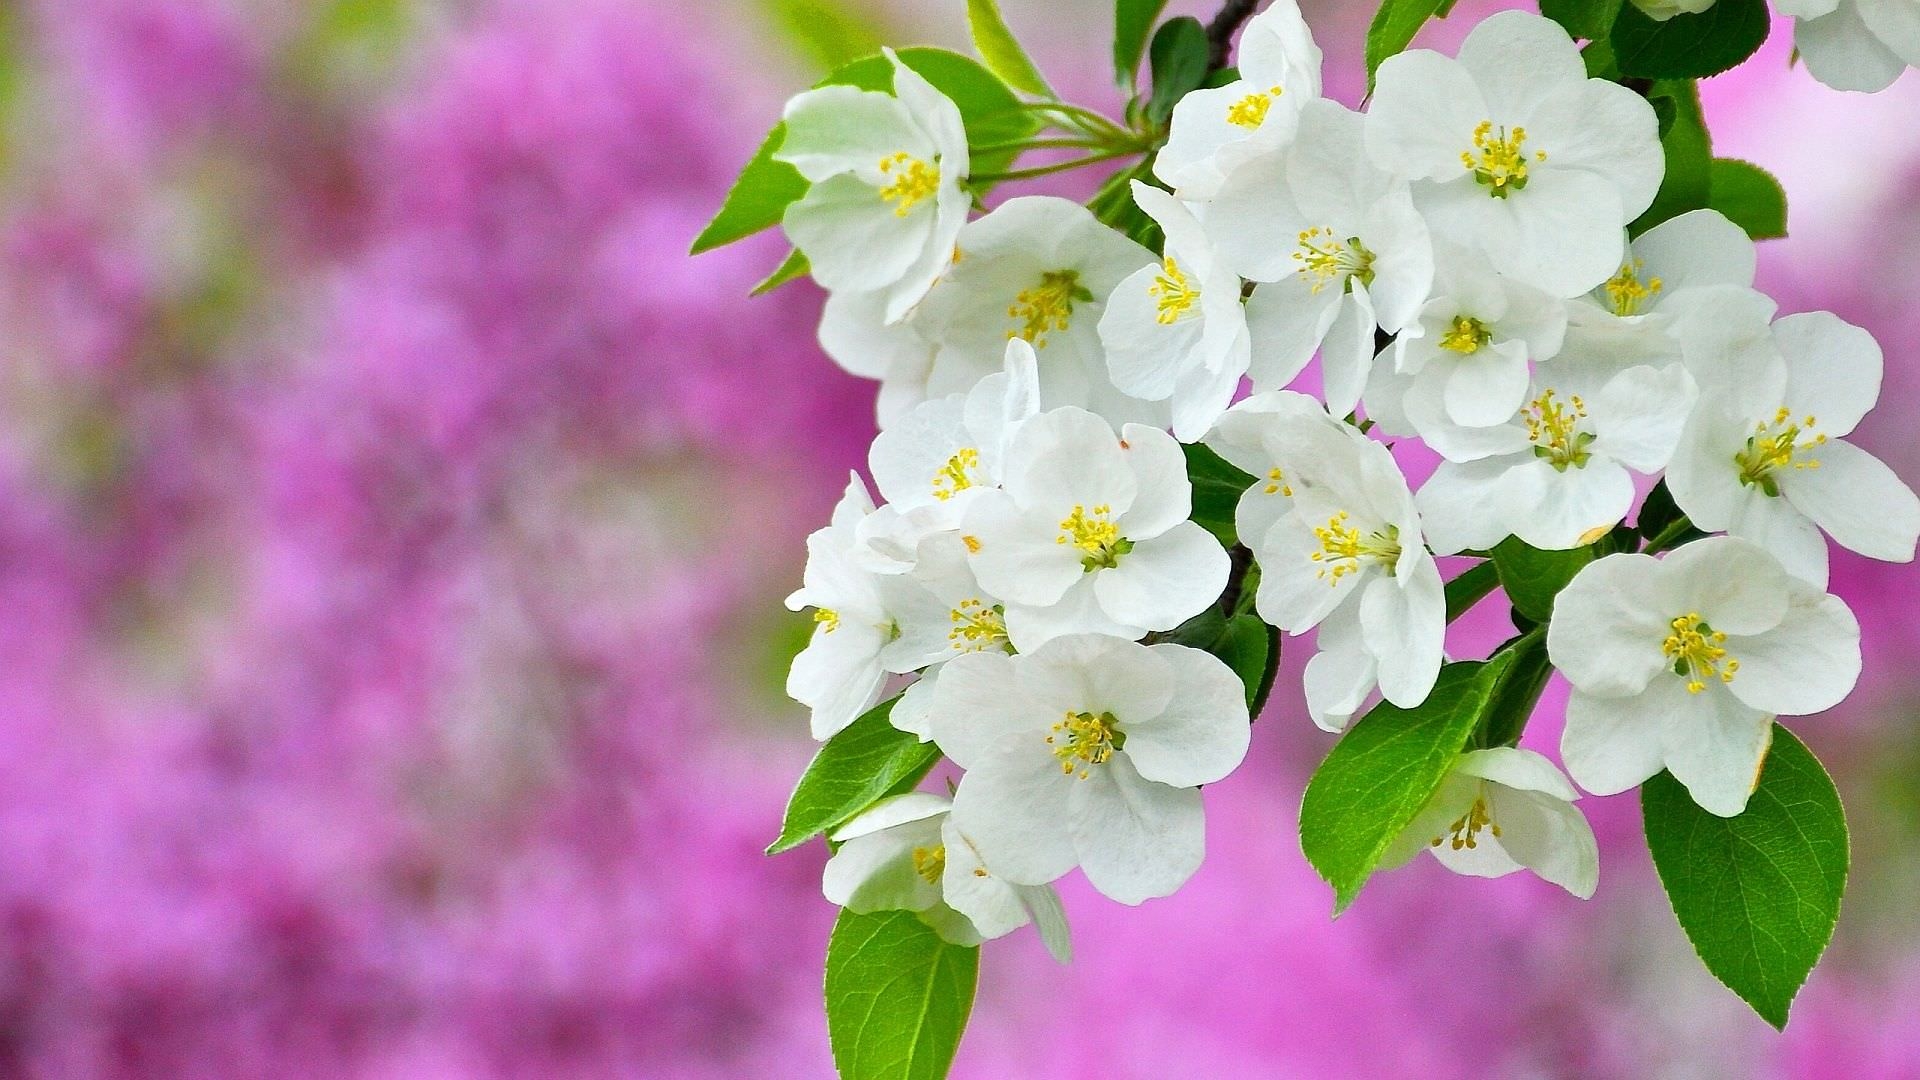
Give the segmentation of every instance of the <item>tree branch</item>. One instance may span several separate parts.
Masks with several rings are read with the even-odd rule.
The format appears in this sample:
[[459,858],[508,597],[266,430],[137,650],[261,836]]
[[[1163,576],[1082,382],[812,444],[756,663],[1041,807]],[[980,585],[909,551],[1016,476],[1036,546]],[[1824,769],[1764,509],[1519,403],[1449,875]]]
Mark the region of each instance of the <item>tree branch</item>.
[[1258,0],[1226,0],[1221,9],[1207,26],[1206,33],[1209,44],[1209,71],[1218,71],[1228,66],[1233,35],[1253,13],[1258,4]]

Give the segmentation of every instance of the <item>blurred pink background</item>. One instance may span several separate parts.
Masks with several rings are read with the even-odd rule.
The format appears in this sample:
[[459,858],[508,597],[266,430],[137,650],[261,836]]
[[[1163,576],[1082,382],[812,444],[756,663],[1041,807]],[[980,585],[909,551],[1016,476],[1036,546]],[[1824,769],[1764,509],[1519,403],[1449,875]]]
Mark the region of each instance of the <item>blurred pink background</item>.
[[[818,523],[870,435],[872,387],[838,373],[811,342],[820,295],[805,283],[753,301],[745,291],[780,255],[772,236],[689,261],[684,250],[790,92],[874,43],[963,42],[962,0],[735,0],[706,7],[652,0],[19,0],[0,4],[0,993],[0,1077],[829,1077],[818,988],[831,909],[818,895],[819,845],[772,860],[760,855],[811,744],[779,681],[807,626],[776,603],[798,580],[804,534]],[[1677,931],[1649,868],[1632,795],[1585,802],[1602,836],[1603,884],[1586,905],[1532,879],[1458,880],[1426,861],[1377,881],[1341,921],[1299,852],[1293,817],[1305,776],[1329,744],[1300,714],[1296,649],[1244,769],[1209,792],[1209,862],[1180,895],[1128,910],[1066,883],[1079,957],[1063,970],[1025,933],[990,946],[958,1077],[1920,1077],[1920,572],[1836,553],[1835,587],[1865,624],[1868,676],[1845,708],[1794,725],[1834,770],[1852,816],[1855,870],[1835,945],[1779,1036],[1711,980]],[[1875,98],[1830,92],[1793,67],[1785,24],[1755,62],[1704,87],[1717,150],[1773,169],[1789,190],[1794,237],[1763,246],[1763,282],[1789,311],[1830,308],[1876,332],[1888,352],[1886,394],[1861,439],[1913,481],[1920,462],[1920,75]],[[1070,99],[1115,112],[1104,1],[1002,0],[1008,17]],[[1329,59],[1329,94],[1355,104],[1367,4],[1306,4]],[[1468,0],[1427,37],[1448,46],[1487,8]],[[1550,696],[1528,739],[1552,747],[1559,699]]]

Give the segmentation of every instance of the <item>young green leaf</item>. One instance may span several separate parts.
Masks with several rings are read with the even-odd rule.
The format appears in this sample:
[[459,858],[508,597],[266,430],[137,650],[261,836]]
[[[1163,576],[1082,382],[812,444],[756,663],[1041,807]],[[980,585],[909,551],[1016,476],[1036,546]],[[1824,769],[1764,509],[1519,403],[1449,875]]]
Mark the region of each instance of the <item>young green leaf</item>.
[[1450,623],[1457,619],[1500,585],[1497,569],[1491,559],[1473,565],[1445,585],[1446,619]]
[[1146,48],[1154,22],[1166,5],[1167,0],[1115,0],[1115,33],[1113,43],[1113,58],[1118,85],[1124,90],[1132,91],[1139,65]]
[[860,57],[877,52],[884,42],[883,29],[862,5],[844,0],[760,0],[772,23],[782,36],[821,70],[830,71]]
[[1785,192],[1776,178],[1760,167],[1738,159],[1715,158],[1710,163],[1710,206],[1741,226],[1754,240],[1780,238],[1787,236],[1787,204]]
[[1622,0],[1540,0],[1540,13],[1560,24],[1572,38],[1604,42],[1608,37],[1614,20],[1622,5]]
[[1776,1028],[1784,1028],[1793,999],[1825,949],[1835,927],[1848,871],[1848,836],[1839,794],[1815,756],[1785,728],[1775,725],[1772,745],[1744,814],[1722,819],[1699,808],[1679,782],[1664,772],[1647,781],[1642,790],[1643,818],[1653,860],[1680,924],[1709,970]]
[[1277,671],[1281,648],[1280,632],[1253,614],[1241,614],[1227,621],[1222,635],[1211,650],[1239,676],[1245,686],[1250,715],[1257,717],[1271,690]]
[[1665,175],[1652,205],[1629,226],[1629,234],[1636,237],[1658,224],[1683,213],[1707,207],[1710,196],[1711,143],[1702,113],[1696,84],[1689,80],[1656,82],[1648,94],[1658,110],[1671,113],[1671,121],[1662,125],[1662,144],[1665,157]]
[[1236,510],[1241,497],[1256,480],[1202,444],[1194,443],[1181,446],[1186,455],[1188,474],[1192,487],[1192,519],[1218,538],[1224,546],[1231,548],[1238,541],[1235,525]]
[[1479,748],[1512,746],[1519,740],[1553,669],[1546,647],[1544,630],[1537,629],[1503,644],[1496,654],[1511,654],[1512,660],[1497,682],[1481,725],[1476,731],[1473,745]]
[[1492,554],[1502,587],[1515,608],[1536,623],[1544,623],[1550,618],[1554,598],[1583,566],[1592,561],[1595,554],[1587,547],[1555,551],[1545,551],[1531,547],[1515,537],[1509,537],[1493,549]]
[[1349,905],[1370,876],[1388,845],[1426,804],[1484,716],[1497,683],[1513,659],[1510,654],[1498,654],[1486,662],[1459,662],[1445,665],[1432,692],[1422,705],[1408,710],[1384,702],[1370,711],[1338,742],[1308,782],[1299,819],[1302,849],[1317,871],[1335,889],[1335,916]]
[[824,988],[830,1039],[835,1064],[842,1080],[940,1080],[947,1075],[969,1015],[977,982],[979,948],[949,944],[910,911],[884,911],[860,916],[843,910],[834,926],[828,945]]
[[973,42],[988,68],[1013,88],[1037,96],[1050,98],[1054,96],[1052,90],[1007,25],[994,0],[967,0],[968,23]]
[[768,134],[730,189],[719,211],[693,242],[690,253],[695,255],[736,241],[779,223],[787,205],[803,196],[810,186],[803,176],[789,164],[771,158],[785,137],[784,124],[777,124]]
[[790,250],[787,256],[777,268],[750,290],[750,296],[760,296],[810,272],[809,265],[804,255],[797,250]]
[[837,827],[888,794],[918,782],[941,757],[938,748],[892,726],[889,716],[897,697],[872,708],[823,744],[802,776],[789,801],[779,837],[765,850],[770,856],[790,849],[818,834]]
[[1188,93],[1200,87],[1207,77],[1210,47],[1204,27],[1197,19],[1185,16],[1165,22],[1154,35],[1148,52],[1153,81],[1151,94],[1146,107],[1146,115],[1156,123],[1166,123],[1176,102]]
[[1631,2],[1621,6],[1611,28],[1609,41],[1620,72],[1627,77],[1647,79],[1682,79],[1707,77],[1729,70],[1755,53],[1768,36],[1770,20],[1765,0],[1719,0],[1702,13],[1677,15],[1663,22],[1652,19]]
[[1366,36],[1365,55],[1369,94],[1371,93],[1377,68],[1388,58],[1405,50],[1428,19],[1440,14],[1443,6],[1450,6],[1442,0],[1381,0]]

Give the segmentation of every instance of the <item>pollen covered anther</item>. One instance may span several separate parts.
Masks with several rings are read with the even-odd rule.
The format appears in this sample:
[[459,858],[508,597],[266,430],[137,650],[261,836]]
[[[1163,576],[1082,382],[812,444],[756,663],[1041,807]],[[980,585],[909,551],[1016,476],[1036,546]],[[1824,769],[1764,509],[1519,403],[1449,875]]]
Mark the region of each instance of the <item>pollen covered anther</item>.
[[927,163],[901,150],[883,159],[879,163],[880,172],[890,178],[889,182],[878,190],[882,200],[895,204],[895,215],[905,217],[920,201],[937,192],[940,179],[939,165]]
[[1068,711],[1063,720],[1054,724],[1045,740],[1060,763],[1062,772],[1084,780],[1090,776],[1091,767],[1106,763],[1124,743],[1124,735],[1117,728],[1117,720],[1111,712],[1094,713]]
[[1729,657],[1725,645],[1727,634],[1712,629],[1697,611],[1670,620],[1671,632],[1662,645],[1663,654],[1671,661],[1673,673],[1688,679],[1687,688],[1691,694],[1705,691],[1708,680],[1717,678],[1722,683],[1732,682],[1739,668],[1739,661]]
[[979,466],[979,451],[971,446],[958,449],[941,467],[932,478],[932,496],[941,502],[951,499],[955,494],[973,487],[975,482],[969,471]]
[[1311,292],[1316,293],[1338,280],[1344,288],[1351,279],[1358,279],[1362,285],[1371,286],[1374,280],[1374,253],[1365,247],[1357,236],[1338,241],[1332,232],[1315,226],[1298,234],[1298,248],[1291,256],[1299,265],[1297,273],[1313,281]]
[[1262,125],[1274,101],[1283,94],[1283,88],[1277,84],[1264,91],[1253,91],[1229,106],[1226,115],[1227,122],[1248,129],[1257,129]]
[[1117,524],[1111,520],[1111,508],[1106,504],[1095,505],[1091,510],[1077,503],[1069,516],[1060,522],[1061,535],[1056,538],[1056,543],[1062,545],[1072,544],[1085,552],[1082,563],[1087,572],[1116,566],[1119,558],[1134,549],[1134,542],[1121,536]]
[[1078,270],[1044,271],[1038,284],[1018,293],[1007,311],[1008,317],[1018,321],[1020,325],[1007,331],[1007,339],[1018,337],[1029,342],[1036,349],[1044,349],[1049,333],[1066,331],[1070,325],[1075,303],[1094,301],[1093,293],[1080,283]]
[[1156,321],[1162,325],[1171,325],[1192,310],[1200,295],[1199,287],[1191,282],[1172,257],[1168,256],[1164,261],[1162,270],[1149,287],[1149,291],[1157,300]]
[[1348,524],[1350,516],[1345,510],[1330,517],[1325,525],[1313,528],[1314,535],[1320,542],[1320,550],[1312,552],[1308,558],[1321,565],[1315,575],[1335,585],[1341,578],[1360,569],[1363,561],[1369,559],[1378,560],[1390,574],[1401,553],[1397,526],[1387,525],[1383,530],[1367,534]]
[[[1489,196],[1505,199],[1513,192],[1525,189],[1528,177],[1528,157],[1523,147],[1528,135],[1522,126],[1509,130],[1503,126],[1497,129],[1490,119],[1476,127],[1472,137],[1473,149],[1462,153],[1462,162],[1479,184],[1487,188]],[[1547,155],[1543,150],[1535,154],[1535,160],[1545,162]]]
[[1783,469],[1808,470],[1820,468],[1820,461],[1812,452],[1829,441],[1826,434],[1813,432],[1818,423],[1816,417],[1808,415],[1795,422],[1789,409],[1781,407],[1770,422],[1756,423],[1755,432],[1735,456],[1739,482],[1744,486],[1757,487],[1770,496],[1778,496],[1780,492],[1775,473]]

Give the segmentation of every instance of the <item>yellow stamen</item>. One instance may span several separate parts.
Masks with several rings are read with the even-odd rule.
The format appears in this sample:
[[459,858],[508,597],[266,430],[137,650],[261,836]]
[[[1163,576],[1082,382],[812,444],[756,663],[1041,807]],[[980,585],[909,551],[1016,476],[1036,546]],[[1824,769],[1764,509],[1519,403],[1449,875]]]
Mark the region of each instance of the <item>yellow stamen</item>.
[[1327,523],[1312,530],[1322,547],[1309,555],[1310,560],[1322,564],[1316,575],[1334,585],[1343,577],[1360,569],[1365,560],[1374,559],[1391,575],[1401,554],[1397,526],[1387,524],[1382,530],[1363,535],[1358,528],[1348,525],[1349,513],[1341,510],[1328,519]]
[[1064,774],[1077,775],[1080,780],[1088,778],[1091,768],[1109,761],[1115,751],[1124,745],[1124,734],[1117,729],[1117,720],[1111,712],[1094,713],[1067,711],[1062,721],[1052,725],[1052,733],[1045,740],[1052,748]]
[[1200,297],[1199,288],[1191,283],[1172,257],[1168,256],[1164,260],[1163,269],[1149,288],[1149,292],[1157,298],[1157,322],[1163,325],[1173,324],[1190,311]]
[[1291,487],[1285,482],[1282,470],[1278,466],[1269,470],[1267,485],[1263,488],[1265,493],[1270,495],[1278,493],[1290,498],[1293,494]]
[[944,844],[930,847],[916,847],[912,849],[911,856],[912,865],[916,874],[929,884],[938,884],[945,869],[946,855]]
[[1604,284],[1603,289],[1613,313],[1623,317],[1636,315],[1647,301],[1663,289],[1663,280],[1658,277],[1642,278],[1641,273],[1644,269],[1644,260],[1636,258],[1622,265],[1617,274]]
[[1314,279],[1311,292],[1317,293],[1329,284],[1339,281],[1344,289],[1351,279],[1357,279],[1364,285],[1370,286],[1374,279],[1373,263],[1376,256],[1362,244],[1357,236],[1338,241],[1329,229],[1314,227],[1298,234],[1298,249],[1291,256],[1300,265],[1296,273]]
[[1756,423],[1756,432],[1735,456],[1739,480],[1744,486],[1758,487],[1768,496],[1778,496],[1780,492],[1775,472],[1782,469],[1810,470],[1820,468],[1820,460],[1812,455],[1814,450],[1828,442],[1828,435],[1812,431],[1817,425],[1817,418],[1809,414],[1794,424],[1790,411],[1782,406],[1771,421]]
[[1455,820],[1450,826],[1448,835],[1435,837],[1430,842],[1430,846],[1438,847],[1443,843],[1449,843],[1451,850],[1477,849],[1477,836],[1482,831],[1488,831],[1496,839],[1503,835],[1499,825],[1492,820],[1484,795],[1475,799],[1468,812]]
[[[1478,125],[1473,134],[1473,149],[1462,153],[1461,158],[1466,168],[1471,171],[1477,183],[1487,187],[1491,196],[1504,199],[1513,191],[1523,190],[1527,183],[1528,162],[1524,147],[1527,134],[1524,128],[1516,127],[1509,132],[1504,126],[1497,130],[1490,119]],[[1535,160],[1544,162],[1548,155],[1543,151],[1535,154]]]
[[1105,504],[1096,505],[1090,512],[1084,505],[1076,504],[1070,515],[1058,524],[1063,533],[1055,539],[1057,544],[1074,544],[1086,553],[1082,560],[1084,569],[1089,572],[1117,565],[1119,557],[1131,551],[1134,545],[1132,541],[1121,536],[1116,523],[1112,521],[1110,507]]
[[976,554],[981,550],[982,544],[978,537],[973,535],[968,534],[961,537],[963,543],[970,554]]
[[997,604],[989,606],[980,598],[968,598],[950,611],[951,620],[955,625],[948,635],[954,649],[964,652],[1006,647],[1008,640],[1003,607]]
[[840,627],[840,615],[834,609],[826,608],[819,608],[814,613],[812,618],[815,623],[824,627],[823,633],[833,633]]
[[1592,456],[1588,448],[1596,437],[1594,433],[1581,430],[1580,423],[1587,415],[1582,398],[1576,394],[1563,403],[1556,398],[1554,389],[1548,388],[1525,408],[1522,414],[1535,455],[1548,461],[1556,471],[1564,472],[1568,467],[1583,467]]
[[1671,633],[1662,643],[1663,654],[1671,661],[1674,674],[1688,678],[1687,688],[1691,694],[1704,691],[1708,679],[1717,678],[1723,683],[1732,682],[1739,667],[1738,659],[1729,658],[1725,643],[1728,635],[1713,630],[1696,611],[1670,620]]
[[959,492],[973,487],[975,482],[968,470],[978,468],[980,454],[976,448],[964,447],[956,451],[932,477],[932,493],[935,500],[946,501]]
[[1022,325],[1007,331],[1007,339],[1018,337],[1025,339],[1037,349],[1045,348],[1048,333],[1068,330],[1075,302],[1091,302],[1094,298],[1092,292],[1080,284],[1078,270],[1064,270],[1044,272],[1038,285],[1021,291],[1008,309],[1007,315]]
[[1226,115],[1227,122],[1248,129],[1256,129],[1262,125],[1275,99],[1282,95],[1284,89],[1276,84],[1265,91],[1251,92],[1230,106]]
[[1467,355],[1472,355],[1491,342],[1492,333],[1480,319],[1467,316],[1456,316],[1452,321],[1450,329],[1442,335],[1439,343],[1442,348]]
[[880,171],[890,177],[890,182],[878,190],[882,200],[895,203],[895,214],[903,218],[922,200],[935,193],[941,180],[938,164],[930,164],[902,151],[882,159],[879,164]]

